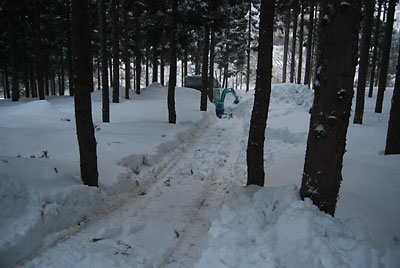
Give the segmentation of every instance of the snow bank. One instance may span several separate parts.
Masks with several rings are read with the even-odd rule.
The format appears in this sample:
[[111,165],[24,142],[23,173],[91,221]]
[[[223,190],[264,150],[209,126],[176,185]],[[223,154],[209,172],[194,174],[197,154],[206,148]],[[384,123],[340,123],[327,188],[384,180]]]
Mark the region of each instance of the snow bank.
[[293,104],[300,106],[307,110],[312,106],[314,95],[313,91],[305,85],[287,83],[285,84],[277,84],[273,85],[271,93],[271,101],[274,102]]
[[197,268],[210,267],[311,267],[358,267],[362,268],[375,267],[395,267],[394,255],[388,254],[382,259],[373,245],[369,234],[364,224],[354,219],[343,221],[321,212],[308,199],[304,201],[299,200],[297,187],[293,185],[283,187],[271,188],[262,188],[255,186],[232,189],[218,217],[213,222],[208,234],[208,244],[196,266]]

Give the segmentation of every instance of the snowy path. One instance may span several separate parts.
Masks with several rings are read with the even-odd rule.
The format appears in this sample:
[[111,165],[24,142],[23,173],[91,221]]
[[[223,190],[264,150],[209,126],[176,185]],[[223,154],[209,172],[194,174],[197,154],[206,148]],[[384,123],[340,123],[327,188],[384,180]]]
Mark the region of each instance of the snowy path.
[[244,185],[243,163],[238,163],[238,156],[245,151],[245,145],[243,137],[243,118],[237,118],[229,120],[220,120],[203,131],[195,141],[185,147],[182,152],[169,160],[169,164],[156,174],[157,180],[148,190],[131,199],[120,208],[88,224],[53,247],[46,250],[26,264],[25,267],[99,267],[174,267],[191,267],[200,256],[200,250],[214,214],[218,212],[227,191],[233,185]]

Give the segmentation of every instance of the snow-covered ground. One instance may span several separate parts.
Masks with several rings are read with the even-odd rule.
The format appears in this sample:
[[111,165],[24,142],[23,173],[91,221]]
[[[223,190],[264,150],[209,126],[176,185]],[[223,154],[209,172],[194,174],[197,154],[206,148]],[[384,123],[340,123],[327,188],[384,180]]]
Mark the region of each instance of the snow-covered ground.
[[273,88],[265,147],[266,187],[245,187],[247,167],[245,158],[249,120],[253,102],[253,92],[239,92],[242,101],[236,107],[231,96],[227,97],[227,112],[234,114],[231,119],[217,120],[211,102],[208,112],[199,112],[200,96],[198,91],[185,88],[176,88],[177,125],[167,124],[166,89],[157,85],[150,86],[139,95],[131,94],[133,100],[123,100],[118,104],[111,104],[111,124],[101,123],[101,93],[92,93],[93,110],[98,148],[99,174],[99,189],[83,186],[79,177],[79,166],[72,97],[49,98],[45,101],[23,100],[17,103],[0,100],[0,267],[20,266],[27,267],[399,267],[400,210],[397,205],[400,199],[400,156],[383,156],[390,100],[393,91],[387,89],[383,114],[373,113],[374,99],[367,99],[364,126],[350,125],[343,171],[343,181],[335,219],[319,211],[308,200],[300,201],[297,194],[301,179],[309,119],[308,111],[312,101],[312,92],[303,86],[288,84],[277,84]]

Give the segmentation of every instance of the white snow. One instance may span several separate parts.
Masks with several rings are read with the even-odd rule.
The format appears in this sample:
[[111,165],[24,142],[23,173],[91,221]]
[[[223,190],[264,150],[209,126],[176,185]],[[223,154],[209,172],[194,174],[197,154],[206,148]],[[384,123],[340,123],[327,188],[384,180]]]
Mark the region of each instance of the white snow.
[[226,112],[234,114],[231,119],[218,120],[215,115],[214,104],[208,103],[209,112],[199,112],[200,94],[194,89],[176,88],[177,125],[168,124],[166,96],[167,88],[154,84],[138,95],[131,92],[132,100],[123,100],[118,104],[111,104],[111,124],[101,123],[101,92],[92,93],[93,112],[98,146],[99,188],[91,188],[82,185],[79,175],[79,166],[72,97],[51,97],[44,101],[22,100],[16,103],[0,99],[0,267],[20,266],[27,267],[397,267],[400,262],[399,235],[400,210],[397,205],[400,199],[399,156],[384,156],[383,151],[392,90],[386,90],[383,114],[374,114],[373,109],[374,99],[366,99],[364,125],[350,125],[343,168],[343,180],[335,219],[322,213],[307,200],[299,201],[298,192],[302,173],[309,120],[308,110],[312,104],[313,92],[304,86],[289,84],[274,84],[267,126],[265,148],[266,187],[245,187],[247,167],[245,160],[249,122],[253,101],[253,90],[247,94],[238,91],[242,101],[236,107],[230,94],[226,99]]

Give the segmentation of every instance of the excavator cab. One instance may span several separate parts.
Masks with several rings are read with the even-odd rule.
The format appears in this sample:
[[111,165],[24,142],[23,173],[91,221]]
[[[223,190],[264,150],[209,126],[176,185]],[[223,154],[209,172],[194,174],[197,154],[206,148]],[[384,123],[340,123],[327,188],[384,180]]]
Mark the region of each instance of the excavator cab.
[[232,114],[227,114],[225,113],[224,102],[226,95],[230,93],[235,97],[234,103],[237,104],[239,103],[239,98],[233,88],[227,88],[223,89],[214,89],[213,96],[213,101],[216,107],[216,114],[218,118],[228,117],[228,118],[232,117]]

